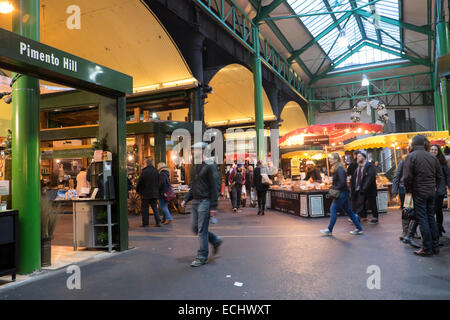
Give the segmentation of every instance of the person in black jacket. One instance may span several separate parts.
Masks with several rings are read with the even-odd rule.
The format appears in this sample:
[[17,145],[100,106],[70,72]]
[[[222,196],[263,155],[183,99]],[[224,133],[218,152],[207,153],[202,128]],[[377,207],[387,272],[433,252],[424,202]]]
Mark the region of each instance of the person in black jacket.
[[[197,254],[197,258],[191,263],[191,267],[197,267],[208,263],[208,254],[209,256],[208,242],[213,245],[213,253],[216,254],[223,241],[220,237],[208,231],[210,219],[210,210],[217,208],[220,189],[220,175],[214,162],[210,159],[206,159],[200,164],[196,164],[193,171],[190,189],[181,204],[184,207],[187,201],[193,200],[192,209],[192,231],[199,236],[200,247]],[[193,149],[198,148],[204,149],[207,143],[201,142],[194,144]]]
[[351,187],[352,197],[356,197],[357,201],[357,209],[356,213],[361,220],[367,220],[366,204],[366,200],[371,210],[373,218],[370,222],[372,224],[378,224],[377,196],[376,171],[372,163],[368,162],[365,153],[359,152],[357,156],[358,167],[356,169],[353,173],[351,180]]
[[256,190],[257,192],[258,208],[258,215],[264,215],[265,208],[266,204],[266,195],[267,191],[269,188],[269,184],[262,183],[262,174],[268,174],[268,170],[267,169],[262,161],[258,160],[257,165],[253,172],[253,186]]
[[334,199],[331,205],[330,212],[331,210],[331,217],[329,225],[327,229],[320,230],[321,233],[331,236],[335,224],[337,219],[337,213],[340,208],[343,207],[345,212],[347,213],[355,225],[356,229],[349,232],[354,235],[359,235],[363,234],[362,227],[355,214],[352,210],[350,206],[349,196],[349,192],[347,184],[346,173],[341,161],[340,157],[338,153],[333,153],[330,157],[329,161],[331,166],[330,173],[332,176],[332,189],[340,192],[338,198]]
[[305,178],[303,180],[308,181],[306,180],[312,179],[313,182],[316,182],[321,183],[322,181],[320,170],[317,168],[312,160],[308,160],[306,163],[307,166]]
[[450,174],[446,159],[445,158],[440,147],[436,145],[432,145],[430,149],[430,153],[435,156],[438,160],[442,169],[443,178],[441,179],[439,184],[437,188],[435,199],[435,211],[437,226],[438,226],[439,236],[442,236],[442,233],[445,233],[445,230],[443,226],[443,209],[442,211],[444,197],[447,193],[447,185],[450,189]]
[[[404,185],[402,180],[403,172],[404,159],[406,158],[406,155],[402,155],[402,161],[398,165],[394,178],[392,182],[392,193],[395,197],[398,194],[400,198],[400,209],[402,210],[404,209],[405,193]],[[406,236],[407,236],[411,219],[402,214],[402,235],[399,237],[402,242]]]
[[[353,159],[351,163],[349,165],[347,169],[347,176],[353,177],[353,173],[354,173],[358,166],[357,160],[357,156],[359,152],[358,150],[353,152]],[[351,193],[350,195],[351,201],[351,206],[353,211],[356,212],[357,208],[357,196]]]
[[403,177],[406,193],[412,193],[413,200],[416,219],[419,225],[423,241],[422,248],[414,252],[416,255],[425,256],[431,256],[439,253],[439,235],[437,225],[434,218],[435,206],[435,194],[442,178],[442,170],[437,158],[433,156],[427,151],[429,142],[425,136],[421,135],[416,135],[412,140],[412,149],[410,154],[406,157],[403,170]]
[[142,221],[142,226],[145,227],[149,225],[149,203],[151,206],[153,211],[156,224],[156,227],[161,227],[160,218],[157,203],[159,196],[159,175],[157,170],[153,165],[153,160],[149,157],[146,161],[147,166],[143,169],[139,178],[137,186],[137,191],[141,197]]
[[162,224],[166,225],[171,223],[173,219],[168,208],[168,201],[165,195],[166,193],[172,190],[170,179],[170,169],[165,166],[167,165],[163,162],[159,162],[157,166],[159,174],[159,206],[161,210],[164,214],[164,218],[163,219]]

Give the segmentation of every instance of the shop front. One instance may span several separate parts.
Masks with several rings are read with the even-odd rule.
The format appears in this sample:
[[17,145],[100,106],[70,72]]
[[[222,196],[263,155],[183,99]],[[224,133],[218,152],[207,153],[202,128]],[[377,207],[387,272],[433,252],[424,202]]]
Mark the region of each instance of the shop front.
[[[382,131],[382,125],[359,123],[336,123],[327,125],[316,125],[297,129],[285,135],[280,139],[281,163],[285,174],[284,179],[279,180],[270,187],[270,205],[272,209],[305,217],[321,217],[329,215],[332,199],[329,194],[333,179],[328,174],[329,170],[328,157],[330,153],[338,153],[341,157],[345,157],[344,142],[358,136],[372,134]],[[379,212],[387,212],[387,190],[379,180],[378,187],[379,192],[378,201]]]
[[[82,167],[93,167],[91,188],[83,188],[84,199],[72,193],[72,200],[85,203],[85,213],[92,219],[83,228],[93,227],[92,234],[102,234],[103,244],[121,251],[128,249],[127,188],[126,163],[126,94],[132,94],[132,78],[126,75],[14,33],[0,29],[0,67],[4,73],[17,72],[11,74],[11,92],[6,92],[12,105],[12,124],[11,137],[2,151],[1,174],[2,185],[7,183],[11,186],[8,191],[11,201],[2,193],[2,210],[0,215],[8,213],[12,208],[18,212],[18,272],[23,273],[30,273],[41,268],[41,259],[45,254],[54,220],[51,216],[53,205],[43,205],[43,199],[52,198],[50,187],[60,187],[74,190],[76,178]],[[39,87],[38,78],[49,86],[59,86],[68,90],[79,89],[98,96],[101,102],[98,107],[99,116],[96,124],[98,135],[90,136],[83,132],[91,132],[93,128],[76,129],[81,137],[77,139],[50,139],[54,144],[40,143],[40,102],[43,92]],[[36,8],[24,6],[17,17],[17,23],[21,30],[28,30],[27,36],[39,41],[39,36],[33,36],[38,28],[35,24]],[[92,138],[108,136],[108,148],[103,149],[101,144],[94,148]],[[55,200],[63,194],[56,190]],[[7,250],[0,250],[2,260]],[[24,14],[31,18],[25,20]],[[41,190],[41,184],[47,187]]]

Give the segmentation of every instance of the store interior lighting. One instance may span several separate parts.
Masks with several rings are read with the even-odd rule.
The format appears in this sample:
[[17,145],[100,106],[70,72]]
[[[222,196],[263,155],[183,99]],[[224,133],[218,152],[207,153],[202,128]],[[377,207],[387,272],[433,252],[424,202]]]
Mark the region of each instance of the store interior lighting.
[[0,14],[7,14],[11,13],[14,9],[14,8],[10,1],[0,1]]
[[366,75],[364,74],[362,78],[362,82],[361,85],[364,86],[369,86],[369,81]]
[[346,32],[342,30],[338,39],[338,46],[342,48],[347,48],[349,45],[349,41],[345,33]]

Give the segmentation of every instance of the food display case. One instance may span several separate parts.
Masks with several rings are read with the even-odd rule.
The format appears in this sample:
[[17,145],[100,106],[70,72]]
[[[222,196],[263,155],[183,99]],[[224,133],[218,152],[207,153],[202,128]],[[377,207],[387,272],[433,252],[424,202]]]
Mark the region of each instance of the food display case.
[[281,185],[273,185],[270,189],[270,208],[275,210],[305,217],[321,217],[329,215],[332,200],[329,196],[328,191],[331,186],[332,179],[323,175],[322,178],[322,183],[315,183],[310,181],[286,179]]

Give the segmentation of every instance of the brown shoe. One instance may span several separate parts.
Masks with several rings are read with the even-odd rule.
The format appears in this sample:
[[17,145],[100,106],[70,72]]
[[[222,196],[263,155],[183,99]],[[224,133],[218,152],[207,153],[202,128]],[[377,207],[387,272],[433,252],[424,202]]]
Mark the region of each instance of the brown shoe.
[[173,221],[171,220],[167,220],[161,223],[164,225],[167,225],[171,223]]
[[415,254],[419,256],[430,257],[434,254],[432,252],[428,252],[423,250],[423,248],[420,249],[416,251],[414,251],[414,255]]

